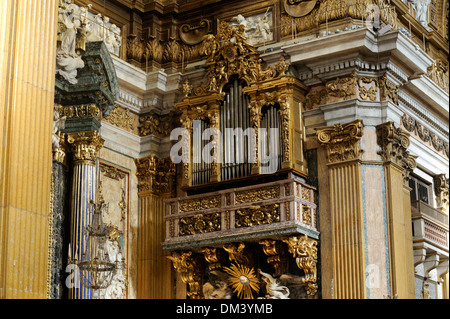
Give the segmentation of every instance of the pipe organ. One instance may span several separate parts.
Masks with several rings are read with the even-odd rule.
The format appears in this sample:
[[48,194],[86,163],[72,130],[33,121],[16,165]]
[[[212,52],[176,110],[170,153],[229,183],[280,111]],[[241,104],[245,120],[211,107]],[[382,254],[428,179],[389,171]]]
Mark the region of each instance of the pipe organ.
[[[241,29],[222,23],[219,27],[217,36],[207,35],[204,39],[201,50],[207,57],[207,82],[193,87],[187,78],[182,86],[183,100],[174,105],[181,113],[181,123],[185,133],[192,137],[184,140],[190,151],[190,161],[183,161],[180,167],[180,190],[183,196],[166,200],[165,233],[163,249],[171,251],[171,259],[183,282],[189,285],[188,297],[193,298],[202,298],[203,278],[209,277],[207,272],[217,268],[256,271],[263,257],[275,268],[274,277],[287,273],[295,273],[296,278],[304,283],[304,295],[314,299],[318,289],[316,271],[318,232],[316,189],[306,184],[307,172],[303,152],[304,132],[301,110],[307,88],[296,77],[286,74],[287,66],[285,60],[263,70],[258,51],[246,42]],[[206,163],[203,158],[209,150],[214,157],[216,162]],[[295,258],[296,268],[288,269],[290,254]],[[208,128],[216,130],[209,139],[202,133]],[[221,262],[220,254],[224,256],[227,251],[231,260]],[[214,263],[203,269],[203,260]],[[231,185],[226,181],[240,179]]]
[[226,95],[220,109],[220,129],[222,136],[222,146],[223,148],[221,160],[221,179],[226,180],[250,175],[251,169],[250,154],[248,137],[244,136],[244,132],[251,127],[248,107],[249,101],[249,97],[242,93],[242,89],[246,83],[240,83],[236,78],[229,82],[224,89]]

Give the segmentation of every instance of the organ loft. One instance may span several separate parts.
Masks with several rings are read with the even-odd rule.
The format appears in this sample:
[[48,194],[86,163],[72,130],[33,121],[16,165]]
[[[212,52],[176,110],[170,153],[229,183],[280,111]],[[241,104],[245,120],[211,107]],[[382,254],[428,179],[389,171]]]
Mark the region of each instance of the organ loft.
[[449,241],[448,206],[449,123],[448,0],[206,0],[47,0],[4,0],[0,18],[0,299],[448,299]]

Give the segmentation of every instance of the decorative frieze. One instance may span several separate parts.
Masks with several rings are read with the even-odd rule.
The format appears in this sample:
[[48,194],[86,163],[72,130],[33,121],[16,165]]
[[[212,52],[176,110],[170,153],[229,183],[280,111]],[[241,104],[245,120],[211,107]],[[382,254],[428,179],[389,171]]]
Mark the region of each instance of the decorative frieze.
[[405,132],[400,128],[396,128],[393,122],[388,122],[377,126],[377,140],[378,144],[382,149],[378,152],[384,162],[391,162],[399,166],[403,169],[404,184],[408,185],[409,175],[416,166],[416,160],[417,156],[410,155],[407,149],[410,145],[409,134]]
[[403,126],[407,131],[412,133],[420,138],[424,143],[431,144],[432,146],[437,152],[442,153],[449,157],[449,143],[440,138],[428,128],[419,122],[411,116],[405,113],[401,118]]
[[133,132],[134,128],[134,120],[129,110],[117,106],[110,112],[109,116],[104,117],[104,120],[111,124],[115,126],[126,130],[130,132]]
[[329,163],[336,163],[344,161],[359,159],[361,158],[362,150],[360,150],[360,140],[362,137],[364,124],[363,126],[362,120],[357,120],[346,124],[336,124],[330,127],[321,127],[317,128],[317,139],[322,146],[326,147],[328,160]]
[[254,202],[257,201],[269,199],[278,198],[280,195],[280,190],[279,186],[268,186],[270,187],[266,187],[260,188],[255,190],[247,191],[236,192],[236,199],[235,199],[237,204]]
[[386,74],[385,74],[380,78],[379,83],[379,85],[381,93],[383,98],[387,99],[387,98],[391,100],[394,104],[398,105],[398,90],[399,86],[394,84],[389,80],[388,79]]

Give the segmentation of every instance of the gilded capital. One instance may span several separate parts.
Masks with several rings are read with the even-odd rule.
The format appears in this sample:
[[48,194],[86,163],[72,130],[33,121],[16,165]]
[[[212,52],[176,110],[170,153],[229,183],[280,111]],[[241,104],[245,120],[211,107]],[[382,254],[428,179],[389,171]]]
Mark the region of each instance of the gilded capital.
[[408,133],[399,128],[396,128],[393,122],[388,122],[377,126],[376,128],[377,132],[377,142],[381,149],[378,153],[381,155],[382,160],[386,162],[391,162],[403,168],[404,183],[408,185],[409,176],[410,172],[416,167],[416,156],[411,155],[407,150],[410,144],[409,135]]
[[98,157],[98,153],[103,146],[104,140],[99,136],[97,131],[92,131],[90,132],[67,133],[67,141],[72,152],[74,156],[74,160],[76,164],[86,164],[95,165]]
[[361,159],[362,150],[360,150],[360,139],[362,138],[364,126],[362,120],[356,120],[346,124],[335,124],[334,126],[326,127],[320,127],[316,129],[317,139],[322,146],[326,147],[328,160],[329,163],[336,163],[349,160]]
[[139,159],[135,159],[135,163],[137,167],[137,171],[136,175],[138,179],[138,186],[139,192],[152,192],[156,194],[171,193],[174,185],[175,173],[175,165],[170,158],[159,158],[154,155],[152,155],[145,158]]

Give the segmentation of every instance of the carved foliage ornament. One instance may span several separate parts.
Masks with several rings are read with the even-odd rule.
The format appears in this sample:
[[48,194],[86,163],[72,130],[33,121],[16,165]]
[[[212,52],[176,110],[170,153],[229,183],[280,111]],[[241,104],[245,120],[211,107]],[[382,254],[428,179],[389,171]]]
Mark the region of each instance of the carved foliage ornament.
[[306,234],[302,237],[298,236],[293,236],[283,240],[288,246],[288,250],[293,256],[296,260],[297,266],[305,272],[305,277],[304,281],[307,285],[306,290],[307,290],[307,294],[311,296],[316,294],[318,289],[317,282],[317,268],[316,268],[318,256],[318,249],[317,247],[318,243],[315,239],[309,238]]
[[317,138],[320,144],[326,147],[327,151],[328,161],[330,163],[335,163],[349,160],[360,159],[362,152],[360,149],[360,142],[363,132],[363,125],[362,120],[357,120],[346,124],[335,124],[334,126],[317,128]]
[[99,150],[103,147],[104,140],[98,135],[97,131],[93,131],[91,132],[71,133],[67,133],[67,141],[74,155],[75,163],[82,163],[86,164],[95,165],[98,155]]
[[412,117],[405,113],[402,117],[402,123],[405,129],[413,134],[417,134],[422,141],[426,143],[430,143],[437,152],[442,152],[449,158],[449,143],[440,138],[434,133],[425,126],[417,121]]
[[236,211],[236,228],[246,227],[250,227],[255,226],[275,223],[280,221],[280,213],[278,204],[273,204],[273,205],[258,207],[260,206],[254,206],[240,209]]
[[[237,75],[249,84],[275,78],[277,74],[277,70],[270,68],[264,71],[261,66],[262,61],[259,56],[259,52],[251,45],[247,42],[243,25],[237,26],[231,26],[223,20],[218,27],[218,32],[216,36],[209,34],[204,37],[199,54],[208,56],[206,64],[208,68],[207,74],[208,82],[197,87],[193,91],[196,96],[205,95],[211,93],[219,93],[232,75]],[[280,73],[284,74],[286,66],[280,65],[279,68]]]
[[168,158],[159,158],[154,155],[141,159],[135,159],[135,163],[137,167],[138,188],[139,192],[143,192],[150,191],[157,194],[169,193],[173,191],[175,172],[175,164]]
[[214,213],[212,214],[196,215],[192,217],[188,217],[180,219],[180,230],[179,232],[180,236],[192,235],[205,233],[219,231],[221,230],[221,213]]
[[189,291],[187,294],[189,298],[196,299],[201,299],[202,278],[202,274],[203,258],[199,255],[194,254],[191,250],[187,252],[173,252],[171,256],[167,256],[173,263],[174,268],[180,275],[183,282],[189,285]]
[[383,161],[390,161],[403,168],[404,183],[407,185],[409,180],[409,174],[416,166],[416,160],[417,156],[410,155],[407,149],[410,145],[409,134],[400,129],[395,127],[393,122],[388,122],[377,126],[377,142],[381,149],[379,153]]

